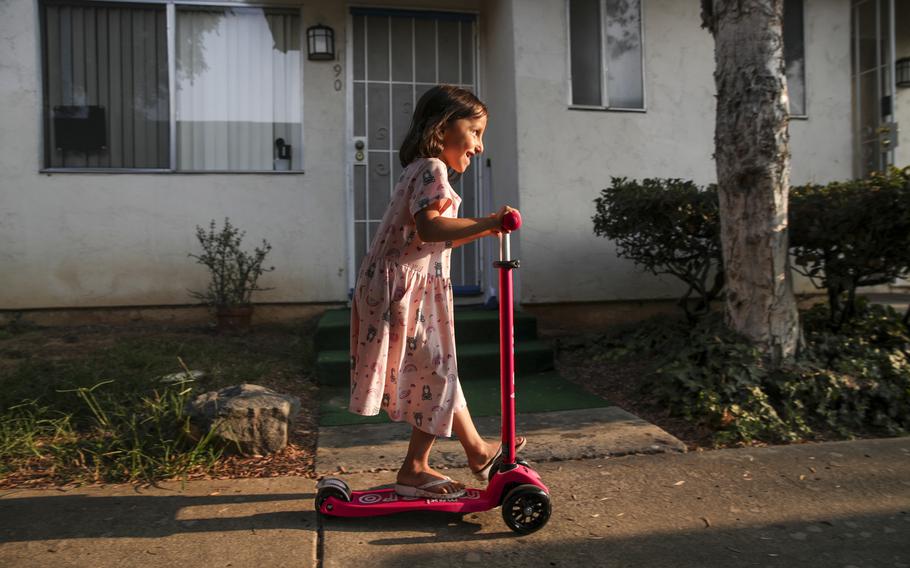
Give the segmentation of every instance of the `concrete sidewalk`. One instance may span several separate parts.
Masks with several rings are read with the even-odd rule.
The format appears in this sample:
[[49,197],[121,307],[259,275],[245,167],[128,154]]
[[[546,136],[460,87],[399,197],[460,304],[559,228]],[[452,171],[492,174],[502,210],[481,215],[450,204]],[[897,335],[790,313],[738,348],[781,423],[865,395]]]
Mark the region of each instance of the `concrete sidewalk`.
[[[646,455],[540,463],[537,467],[551,491],[554,515],[543,531],[517,538],[503,523],[499,510],[463,516],[424,514],[365,519],[317,519],[312,507],[314,481],[300,478],[195,482],[146,489],[118,486],[73,490],[7,491],[0,498],[0,566],[234,566],[392,566],[421,567],[488,564],[503,566],[655,566],[883,567],[910,568],[910,437],[776,447]],[[393,472],[346,474],[346,482],[359,488],[391,482]],[[469,480],[466,469],[449,470],[456,479]]]
[[[686,452],[685,444],[659,427],[615,406],[539,413],[522,413],[517,416],[517,434],[528,437],[529,443],[520,455],[527,460],[541,462],[667,452]],[[326,427],[320,428],[315,468],[319,475],[333,474],[338,472],[353,473],[379,469],[397,471],[408,449],[411,426],[405,422]],[[431,465],[435,468],[467,468],[465,452],[456,437],[436,439],[431,457]],[[474,421],[479,433],[487,439],[500,439],[501,423],[499,416],[478,417]]]

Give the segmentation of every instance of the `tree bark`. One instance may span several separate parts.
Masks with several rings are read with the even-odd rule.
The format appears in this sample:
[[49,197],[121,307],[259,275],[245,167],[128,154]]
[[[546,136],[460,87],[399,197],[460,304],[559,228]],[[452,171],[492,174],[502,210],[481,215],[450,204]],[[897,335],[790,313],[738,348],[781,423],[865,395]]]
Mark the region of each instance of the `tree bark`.
[[765,352],[773,366],[793,358],[799,345],[800,331],[788,254],[787,213],[789,185],[789,119],[782,39],[783,0],[702,0],[703,25],[713,32],[715,40],[715,79],[717,91],[715,149],[720,211],[722,248],[726,278],[726,325],[752,341]]

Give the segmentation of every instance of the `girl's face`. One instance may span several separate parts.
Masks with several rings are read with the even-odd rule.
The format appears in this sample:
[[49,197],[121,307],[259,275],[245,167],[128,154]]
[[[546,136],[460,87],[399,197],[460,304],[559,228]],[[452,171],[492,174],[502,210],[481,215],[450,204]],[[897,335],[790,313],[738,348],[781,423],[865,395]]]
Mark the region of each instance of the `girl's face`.
[[443,135],[443,149],[439,158],[449,167],[459,173],[463,173],[470,164],[471,157],[483,152],[483,145],[482,138],[487,122],[487,116],[477,118],[457,119],[446,126]]

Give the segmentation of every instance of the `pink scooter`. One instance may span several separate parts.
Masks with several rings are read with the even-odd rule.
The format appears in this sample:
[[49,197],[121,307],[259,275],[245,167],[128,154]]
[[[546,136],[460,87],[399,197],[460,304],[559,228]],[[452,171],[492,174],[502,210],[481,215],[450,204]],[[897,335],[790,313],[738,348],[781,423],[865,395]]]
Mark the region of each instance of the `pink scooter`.
[[[509,234],[504,233],[500,235],[500,260],[493,265],[500,269],[499,288],[500,331],[502,442],[503,451],[500,460],[492,465],[487,489],[468,488],[462,497],[454,499],[411,497],[398,496],[392,488],[354,491],[341,479],[328,477],[318,481],[315,508],[318,513],[341,517],[366,517],[421,510],[440,511],[454,513],[469,513],[489,510],[501,505],[504,522],[514,531],[520,534],[528,534],[540,529],[547,523],[551,513],[551,506],[548,488],[542,482],[539,475],[525,462],[515,457],[514,347],[512,270],[519,267],[519,260],[510,258]],[[503,217],[503,229],[516,230],[522,225],[519,212],[511,212]]]

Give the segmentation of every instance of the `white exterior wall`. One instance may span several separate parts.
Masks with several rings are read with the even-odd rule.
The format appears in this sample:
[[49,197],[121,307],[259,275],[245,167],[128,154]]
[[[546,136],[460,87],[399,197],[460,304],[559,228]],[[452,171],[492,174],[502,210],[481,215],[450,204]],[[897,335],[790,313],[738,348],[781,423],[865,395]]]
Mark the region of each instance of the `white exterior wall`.
[[[525,226],[519,233],[523,248],[521,301],[528,303],[675,298],[683,291],[673,278],[648,276],[629,262],[617,258],[612,243],[593,234],[593,201],[613,177],[678,177],[706,184],[717,179],[712,159],[714,114],[713,39],[701,26],[698,0],[643,0],[644,64],[647,113],[568,110],[568,49],[566,5],[564,1],[528,0],[515,3],[516,57],[519,165],[518,178]],[[850,178],[852,163],[848,0],[806,0],[806,74],[808,119],[791,122],[792,183],[821,182]]]
[[[484,138],[484,165],[489,159],[491,166],[485,173],[486,190],[490,192],[491,213],[506,204],[521,210],[521,198],[518,180],[519,159],[517,137],[515,43],[515,37],[521,33],[515,29],[515,8],[521,9],[521,1],[516,8],[512,0],[488,3],[480,19],[482,75],[480,94],[489,111],[488,123]],[[512,257],[521,258],[520,238],[513,235],[510,240]],[[499,276],[492,267],[486,266],[495,293]],[[498,259],[497,241],[488,238],[491,259]],[[513,271],[513,281],[516,291],[521,289],[522,270]]]

